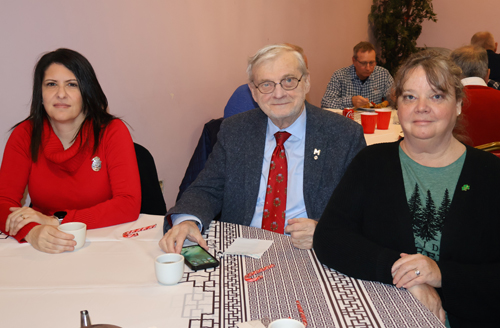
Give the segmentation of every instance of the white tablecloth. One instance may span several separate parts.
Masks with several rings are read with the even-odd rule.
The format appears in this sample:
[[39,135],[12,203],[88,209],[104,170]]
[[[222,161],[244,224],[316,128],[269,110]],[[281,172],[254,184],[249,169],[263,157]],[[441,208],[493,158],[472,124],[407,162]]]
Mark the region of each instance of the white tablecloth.
[[[121,225],[88,231],[86,245],[80,250],[55,255],[39,252],[28,244],[20,244],[12,238],[0,240],[0,327],[59,327],[63,328],[79,327],[79,314],[81,310],[88,310],[93,324],[108,323],[124,327],[188,327],[190,316],[183,312],[185,296],[193,294],[193,286],[188,284],[179,284],[175,286],[163,286],[157,282],[154,270],[154,258],[163,253],[157,244],[162,235],[163,216],[142,215],[138,221]],[[123,232],[157,223],[157,227],[148,231],[140,232],[138,237],[128,239],[122,237]]]

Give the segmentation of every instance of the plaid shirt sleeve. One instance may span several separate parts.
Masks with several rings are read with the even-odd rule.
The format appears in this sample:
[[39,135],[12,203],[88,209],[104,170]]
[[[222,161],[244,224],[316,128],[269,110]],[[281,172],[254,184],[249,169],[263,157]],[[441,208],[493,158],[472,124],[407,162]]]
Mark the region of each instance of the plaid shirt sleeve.
[[381,67],[376,66],[374,71],[363,85],[355,73],[355,69],[352,64],[351,66],[340,69],[333,74],[321,103],[323,108],[335,108],[339,109],[353,106],[351,98],[359,95],[366,98],[375,103],[380,103],[383,97],[387,98],[393,83],[393,78],[387,70]]
[[341,69],[334,72],[328,85],[321,104],[322,108],[333,108],[340,109],[353,106],[351,98],[353,97],[350,94],[354,93],[353,87],[351,81],[350,67],[346,67]]
[[498,90],[500,90],[500,82],[495,81],[490,79],[487,84],[489,88],[490,87]]
[[391,90],[392,87],[394,82],[393,78],[389,72],[389,71],[384,69],[386,78],[385,79],[385,85],[384,90],[385,88],[384,96],[385,100],[389,99]]

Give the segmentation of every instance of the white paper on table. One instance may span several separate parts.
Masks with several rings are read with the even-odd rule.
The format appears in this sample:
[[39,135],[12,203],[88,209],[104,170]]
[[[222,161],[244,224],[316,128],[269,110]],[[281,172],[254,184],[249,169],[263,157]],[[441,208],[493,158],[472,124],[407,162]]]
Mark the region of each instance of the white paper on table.
[[238,323],[237,326],[239,328],[265,328],[265,327],[261,322],[260,320],[255,320],[251,321],[242,323]]
[[236,238],[233,242],[228,248],[223,255],[245,255],[253,258],[260,259],[260,258],[268,248],[272,245],[273,241],[271,240],[265,240],[242,238]]

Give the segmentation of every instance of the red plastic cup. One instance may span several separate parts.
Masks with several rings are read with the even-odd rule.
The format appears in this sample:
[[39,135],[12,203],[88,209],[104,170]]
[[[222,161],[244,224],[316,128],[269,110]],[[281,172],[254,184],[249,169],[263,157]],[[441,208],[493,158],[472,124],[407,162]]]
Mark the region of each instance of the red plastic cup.
[[377,129],[382,130],[388,130],[390,122],[392,111],[389,109],[376,109],[377,117]]
[[369,112],[367,113],[361,113],[361,123],[365,134],[373,134],[377,123],[377,119],[378,113]]
[[354,120],[354,109],[352,108],[344,108],[343,111],[343,116],[344,116],[351,119],[352,120]]

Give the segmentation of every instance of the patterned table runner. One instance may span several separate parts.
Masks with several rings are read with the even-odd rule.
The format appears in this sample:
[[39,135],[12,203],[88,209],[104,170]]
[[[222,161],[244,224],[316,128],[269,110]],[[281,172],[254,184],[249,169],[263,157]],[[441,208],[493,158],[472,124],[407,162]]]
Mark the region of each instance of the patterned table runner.
[[[191,316],[190,327],[215,327],[222,328],[237,327],[238,323],[267,317],[272,320],[290,317],[300,321],[300,317],[295,301],[300,300],[308,321],[308,328],[347,327],[443,327],[436,317],[411,295],[408,291],[379,283],[357,280],[321,265],[312,250],[301,250],[293,247],[289,237],[260,229],[222,222],[213,221],[208,232],[208,242],[212,253],[219,257],[221,265],[217,268],[185,274],[183,281],[193,283],[197,293],[186,297],[183,316]],[[220,256],[237,237],[273,240],[273,244],[260,259],[231,255]],[[274,263],[276,267],[263,272],[264,279],[254,282],[246,282],[243,277],[248,273],[268,265]]]

